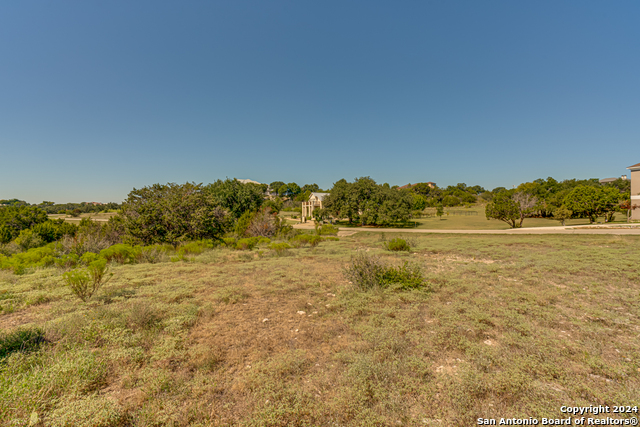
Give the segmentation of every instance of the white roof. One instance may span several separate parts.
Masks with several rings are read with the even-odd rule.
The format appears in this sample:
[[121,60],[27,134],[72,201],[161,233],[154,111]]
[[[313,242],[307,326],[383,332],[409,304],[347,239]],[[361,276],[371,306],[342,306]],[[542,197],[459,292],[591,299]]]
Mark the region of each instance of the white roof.
[[250,183],[255,184],[262,184],[258,182],[253,180],[247,179],[236,179],[240,182],[244,184]]
[[320,193],[312,192],[310,197],[314,197],[315,196],[318,200],[322,201],[329,193]]

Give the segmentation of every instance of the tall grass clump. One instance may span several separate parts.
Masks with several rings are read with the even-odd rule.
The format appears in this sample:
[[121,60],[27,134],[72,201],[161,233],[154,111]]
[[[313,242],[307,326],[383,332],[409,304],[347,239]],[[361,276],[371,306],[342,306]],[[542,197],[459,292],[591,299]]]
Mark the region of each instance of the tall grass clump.
[[43,343],[45,342],[44,333],[40,328],[33,328],[31,329],[18,329],[12,332],[4,334],[0,334],[0,360],[4,359],[12,353],[17,352],[27,352],[35,350]]
[[343,272],[344,276],[358,289],[365,290],[388,287],[394,284],[398,285],[402,289],[411,289],[423,287],[425,282],[421,268],[417,265],[406,262],[398,268],[388,264],[376,256],[368,255],[363,252],[359,252],[351,258],[351,263],[344,268]]

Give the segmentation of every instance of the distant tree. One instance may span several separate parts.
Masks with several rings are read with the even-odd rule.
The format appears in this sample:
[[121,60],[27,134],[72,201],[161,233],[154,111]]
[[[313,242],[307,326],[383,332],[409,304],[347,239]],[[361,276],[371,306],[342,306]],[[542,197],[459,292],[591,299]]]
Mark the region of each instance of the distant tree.
[[561,221],[562,226],[565,226],[565,222],[566,220],[571,218],[573,213],[570,209],[563,205],[555,210],[554,212],[554,216],[557,220]]
[[10,206],[14,207],[25,206],[30,206],[28,205],[30,204],[25,201],[14,198],[15,199],[4,199],[0,200],[0,206]]
[[158,184],[131,191],[122,206],[122,214],[124,229],[128,235],[146,244],[161,243],[169,243],[175,246],[181,241],[203,239],[220,239],[229,228],[232,222],[231,218],[227,210],[217,204],[215,198],[209,191],[205,191],[201,184],[190,183],[180,184],[170,183],[165,185]]
[[443,214],[444,216],[444,211],[443,206],[442,204],[438,204],[436,208],[436,215],[440,218],[438,219],[442,219]]
[[19,236],[20,232],[41,223],[48,221],[47,213],[36,206],[30,206],[15,204],[11,206],[0,207],[0,243],[7,243]]
[[225,209],[235,218],[239,218],[247,211],[255,212],[259,209],[264,201],[264,193],[263,188],[260,184],[248,183],[243,183],[235,179],[217,180],[217,181],[204,187],[203,191],[207,193],[211,196],[217,205]]
[[520,217],[520,209],[518,204],[513,199],[509,191],[501,191],[496,193],[492,202],[488,203],[485,209],[485,212],[487,219],[497,219],[507,223],[513,228],[517,228]]
[[519,209],[519,223],[518,227],[522,227],[523,220],[527,217],[533,216],[535,212],[535,207],[537,203],[537,198],[533,195],[523,192],[516,192],[512,197],[517,204]]
[[487,204],[485,211],[487,219],[497,219],[507,223],[513,228],[520,228],[525,218],[531,216],[534,211],[533,209],[538,200],[534,196],[521,192],[516,192],[512,190],[499,192],[494,196],[493,201]]
[[491,191],[494,195],[507,190],[505,187],[496,187]]
[[432,191],[432,188],[426,183],[419,183],[414,185],[413,185],[410,190],[418,194],[425,196],[429,195]]
[[361,177],[350,183],[343,179],[335,183],[329,195],[324,200],[323,204],[327,213],[337,218],[346,218],[351,222],[357,220],[363,225],[387,225],[399,222],[405,222],[409,219],[413,202],[411,193],[407,191],[398,191],[387,184],[379,185],[369,177]]
[[323,201],[323,205],[329,215],[331,215],[336,218],[347,218],[350,224],[358,216],[358,208],[356,200],[352,198],[351,189],[354,184],[348,183],[344,178],[334,183],[329,195]]
[[618,178],[613,182],[606,184],[606,186],[611,186],[616,188],[622,193],[630,192],[631,186],[631,180],[627,179]]
[[478,185],[470,187],[469,188],[468,186],[467,191],[469,191],[476,195],[479,195],[487,191],[482,187]]
[[272,191],[276,193],[276,195],[280,195],[279,190],[285,183],[281,181],[275,181],[270,184],[269,185],[269,189]]
[[301,192],[321,192],[321,191],[320,187],[316,184],[315,183],[313,184],[306,184],[301,188]]
[[415,210],[422,211],[426,208],[427,202],[426,198],[422,195],[417,193],[411,193],[412,197],[412,209]]
[[286,194],[287,196],[288,197],[293,199],[294,198],[299,194],[301,193],[301,189],[298,185],[298,184],[292,182],[292,183],[287,184]]
[[480,198],[485,201],[491,201],[493,198],[493,193],[486,191],[480,194]]
[[593,186],[588,186],[582,185],[574,188],[572,191],[568,193],[564,200],[564,203],[567,208],[573,211],[574,215],[581,217],[589,217],[590,223],[594,223],[599,215],[603,213],[605,206],[605,198],[601,188]]
[[460,200],[458,197],[451,195],[445,195],[442,201],[442,205],[450,207],[457,206],[460,204]]

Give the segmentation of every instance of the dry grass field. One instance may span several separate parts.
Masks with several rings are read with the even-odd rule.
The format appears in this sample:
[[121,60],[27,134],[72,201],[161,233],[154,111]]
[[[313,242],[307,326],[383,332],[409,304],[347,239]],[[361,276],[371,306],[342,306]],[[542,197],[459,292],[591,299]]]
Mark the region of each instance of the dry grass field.
[[[386,236],[372,231],[321,243],[318,247],[291,249],[279,256],[266,249],[244,251],[216,248],[180,261],[111,266],[114,276],[89,303],[80,302],[63,283],[61,269],[40,269],[20,276],[0,270],[0,328],[4,336],[36,327],[43,329],[45,341],[33,352],[14,352],[0,361],[0,425],[103,426],[474,426],[477,418],[524,417],[567,418],[560,410],[561,405],[640,405],[640,239],[633,236],[559,236],[419,235],[410,237],[411,252],[394,253],[384,250]],[[378,255],[391,264],[412,263],[421,266],[428,284],[423,289],[405,290],[395,287],[362,291],[346,281],[342,271],[357,251]]]

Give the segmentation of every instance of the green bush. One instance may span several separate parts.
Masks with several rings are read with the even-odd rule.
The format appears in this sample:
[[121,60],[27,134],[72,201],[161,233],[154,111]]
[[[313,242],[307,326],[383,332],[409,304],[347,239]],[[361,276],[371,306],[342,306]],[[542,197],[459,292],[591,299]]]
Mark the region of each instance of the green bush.
[[66,283],[72,290],[74,294],[84,302],[88,301],[102,285],[108,281],[108,279],[105,280],[108,270],[106,258],[99,258],[89,263],[86,270],[73,270],[64,274],[63,277]]
[[339,231],[338,227],[336,227],[330,224],[325,224],[320,227],[316,229],[318,235],[336,235]]
[[385,244],[386,249],[390,251],[407,251],[407,252],[411,250],[410,246],[404,239],[398,238],[394,238]]
[[274,250],[277,255],[281,255],[285,253],[285,252],[292,247],[289,244],[285,242],[281,242],[277,243],[274,242],[269,245],[269,249]]
[[45,242],[36,234],[30,229],[27,229],[20,231],[19,236],[15,239],[15,243],[23,250],[26,251],[30,249],[35,248],[42,246]]
[[389,265],[376,256],[370,256],[363,252],[359,252],[351,258],[351,263],[343,271],[344,276],[357,288],[364,290],[379,288],[385,288],[393,284],[399,285],[400,289],[409,289],[422,287],[426,284],[421,270],[419,266],[410,264],[406,262],[401,267],[396,267]]
[[223,243],[228,247],[235,248],[236,244],[236,239],[233,237],[222,238]]
[[256,212],[252,211],[245,211],[240,217],[237,222],[235,227],[235,231],[236,235],[240,238],[245,236],[253,218]]
[[109,262],[115,261],[121,264],[134,263],[137,259],[141,251],[141,247],[137,246],[135,247],[128,244],[119,243],[121,244],[116,244],[109,247],[100,251],[100,256],[104,258]]
[[16,274],[23,274],[27,268],[42,267],[50,266],[54,264],[57,255],[53,244],[50,244],[43,247],[33,248],[25,252],[16,253],[9,257],[0,254],[0,269],[9,270],[13,271]]
[[33,328],[31,329],[18,329],[12,332],[5,334],[0,334],[0,361],[15,352],[27,352],[35,350],[43,343],[45,342],[44,333],[40,328]]
[[238,240],[235,248],[238,250],[251,250],[259,243],[261,239],[258,237],[252,237],[250,238],[243,238]]
[[184,244],[178,249],[178,253],[185,254],[200,254],[206,249],[210,249],[214,247],[213,241],[209,240],[202,240],[198,241],[194,241]]

